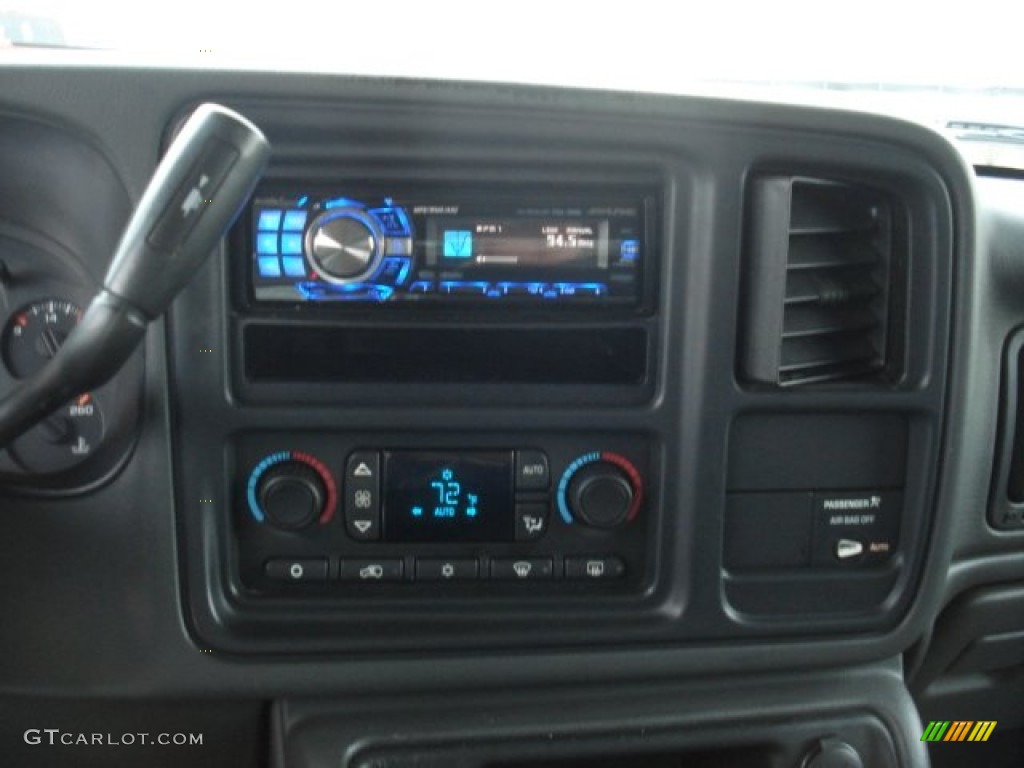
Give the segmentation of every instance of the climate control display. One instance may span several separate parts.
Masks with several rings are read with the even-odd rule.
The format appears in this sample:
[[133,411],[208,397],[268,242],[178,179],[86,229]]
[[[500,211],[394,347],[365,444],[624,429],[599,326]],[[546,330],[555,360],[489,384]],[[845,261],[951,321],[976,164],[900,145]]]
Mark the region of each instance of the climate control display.
[[387,539],[398,541],[511,541],[515,533],[512,492],[512,452],[501,452],[446,453],[436,452],[394,452],[386,454],[387,494],[385,500],[385,522]]

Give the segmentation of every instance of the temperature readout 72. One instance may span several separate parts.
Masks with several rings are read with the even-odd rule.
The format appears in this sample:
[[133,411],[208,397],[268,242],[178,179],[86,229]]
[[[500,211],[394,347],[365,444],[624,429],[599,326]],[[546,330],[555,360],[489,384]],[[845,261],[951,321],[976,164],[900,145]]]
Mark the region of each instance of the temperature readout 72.
[[[432,512],[434,518],[454,518],[458,516],[462,500],[462,485],[456,478],[454,472],[449,468],[444,468],[436,478],[430,482],[430,486],[436,492],[437,503]],[[474,518],[478,513],[478,495],[473,493],[466,493],[464,513],[467,518]],[[423,515],[423,507],[415,506],[412,510],[413,517],[419,517]]]

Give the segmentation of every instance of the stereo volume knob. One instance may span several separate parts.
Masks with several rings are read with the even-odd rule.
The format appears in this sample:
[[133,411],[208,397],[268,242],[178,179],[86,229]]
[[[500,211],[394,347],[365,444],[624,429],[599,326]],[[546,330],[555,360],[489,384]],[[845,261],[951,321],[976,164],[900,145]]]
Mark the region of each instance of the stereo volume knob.
[[583,466],[573,477],[568,488],[568,503],[573,515],[581,521],[595,527],[608,529],[619,525],[627,519],[632,509],[635,491],[630,479],[622,469],[604,460]]
[[338,284],[359,282],[369,278],[378,270],[382,256],[382,236],[372,218],[363,210],[356,208],[343,208],[329,211],[314,220],[306,234],[305,245],[307,257],[313,270],[325,281]]
[[269,521],[281,529],[296,530],[306,527],[319,517],[326,507],[327,495],[320,475],[307,464],[296,461],[286,461],[270,467],[260,478],[257,494],[260,506]]

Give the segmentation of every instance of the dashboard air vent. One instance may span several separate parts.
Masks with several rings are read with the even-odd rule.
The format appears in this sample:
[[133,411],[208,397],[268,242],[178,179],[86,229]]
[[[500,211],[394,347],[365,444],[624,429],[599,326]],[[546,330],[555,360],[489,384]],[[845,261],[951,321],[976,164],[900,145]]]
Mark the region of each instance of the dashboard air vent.
[[893,204],[886,193],[863,186],[805,177],[775,176],[758,178],[754,183],[748,245],[748,312],[742,365],[748,380],[784,387],[838,380],[891,377],[896,357],[891,342],[895,317],[897,266],[904,258],[895,246]]

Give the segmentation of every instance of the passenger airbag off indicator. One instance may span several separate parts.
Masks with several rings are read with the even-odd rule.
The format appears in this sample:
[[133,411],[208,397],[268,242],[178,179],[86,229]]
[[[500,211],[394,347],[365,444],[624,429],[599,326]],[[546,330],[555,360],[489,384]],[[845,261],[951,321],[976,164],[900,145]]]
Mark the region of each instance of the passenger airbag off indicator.
[[842,538],[837,541],[835,547],[835,555],[838,560],[845,561],[860,557],[864,551],[863,543],[854,539],[848,539]]
[[872,490],[868,491],[818,492],[814,494],[814,530],[812,550],[812,560],[815,565],[876,565],[886,561],[893,555],[897,547],[902,508],[902,492],[888,490]]

